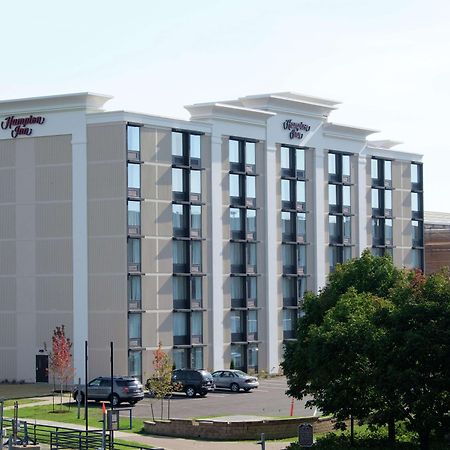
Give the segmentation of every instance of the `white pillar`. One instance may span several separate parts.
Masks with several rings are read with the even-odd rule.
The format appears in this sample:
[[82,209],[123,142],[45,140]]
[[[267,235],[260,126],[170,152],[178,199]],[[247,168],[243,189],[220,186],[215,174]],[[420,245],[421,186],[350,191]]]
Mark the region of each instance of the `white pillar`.
[[222,369],[224,366],[224,318],[223,313],[224,309],[223,286],[223,229],[222,216],[223,212],[222,197],[222,156],[221,152],[222,140],[220,135],[213,135],[211,141],[211,250],[211,257],[212,303],[211,307],[212,311],[212,327],[213,363],[213,369]]
[[266,335],[267,345],[267,363],[269,372],[278,373],[279,357],[278,329],[279,317],[277,287],[277,218],[276,212],[278,209],[276,203],[277,180],[276,171],[276,146],[267,146],[266,155],[266,178],[265,191],[266,203],[265,207],[266,223],[265,249],[266,259],[266,317],[267,331]]
[[358,157],[358,177],[357,181],[358,191],[358,213],[357,217],[358,223],[358,254],[360,255],[367,246],[367,202],[366,198],[367,192],[366,186],[367,178],[366,171],[367,163],[365,154],[360,154]]
[[313,208],[314,214],[315,242],[315,268],[316,276],[314,289],[317,293],[325,284],[326,280],[326,253],[328,249],[325,245],[325,223],[324,219],[325,215],[325,201],[324,197],[325,187],[325,149],[317,148],[314,153],[314,180],[313,184],[314,188],[314,203]]
[[72,212],[73,216],[72,220],[73,228],[73,362],[75,370],[74,377],[75,381],[79,377],[84,381],[84,343],[88,338],[88,239],[87,216],[87,144],[86,140],[72,141]]

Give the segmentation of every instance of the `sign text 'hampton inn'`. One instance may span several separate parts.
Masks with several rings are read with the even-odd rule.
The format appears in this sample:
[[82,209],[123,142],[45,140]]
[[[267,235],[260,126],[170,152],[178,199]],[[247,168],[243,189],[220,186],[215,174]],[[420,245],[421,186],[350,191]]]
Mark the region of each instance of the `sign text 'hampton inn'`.
[[311,128],[310,125],[306,124],[302,122],[295,122],[291,120],[293,119],[288,119],[283,122],[283,129],[288,130],[289,130],[289,138],[292,139],[302,139],[304,135],[303,131],[304,132],[308,132]]
[[16,118],[15,116],[11,116],[7,117],[2,121],[0,125],[2,130],[11,130],[11,137],[14,138],[21,135],[30,136],[32,133],[32,128],[28,126],[37,124],[42,125],[45,121],[45,117],[40,116],[36,116],[30,115],[31,116]]

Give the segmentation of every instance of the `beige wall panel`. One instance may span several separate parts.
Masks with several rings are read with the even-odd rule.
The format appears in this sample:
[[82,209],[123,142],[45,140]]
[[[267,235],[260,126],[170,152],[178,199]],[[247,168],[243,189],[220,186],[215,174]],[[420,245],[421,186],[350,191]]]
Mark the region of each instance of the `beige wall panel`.
[[226,277],[224,278],[223,287],[223,308],[226,309],[230,309],[231,307],[231,281],[232,277]]
[[[158,292],[157,275],[146,275],[141,277],[142,299],[142,309],[149,311],[156,311],[158,308]],[[171,285],[170,277],[169,279],[165,281]],[[170,288],[170,294],[172,292]]]
[[156,186],[157,176],[157,168],[155,165],[145,164],[141,166],[141,196],[144,198],[153,200],[157,199],[157,190]]
[[128,346],[127,315],[125,312],[115,312],[102,310],[104,311],[91,311],[91,314],[89,322],[89,343],[90,347],[99,349],[102,348],[108,349],[108,355],[109,353],[109,345],[112,340],[117,348],[124,348]]
[[225,275],[229,275],[231,271],[230,252],[230,242],[228,241],[224,241],[223,244],[223,274]]
[[411,188],[411,163],[409,162],[397,162],[397,163],[400,167],[400,173],[401,187],[406,190],[410,190]]
[[403,173],[404,168],[402,167],[402,163],[399,161],[393,161],[392,164],[392,187],[395,189],[403,188],[402,171]]
[[121,198],[125,199],[126,195],[126,165],[121,161],[119,162],[104,162],[101,164],[88,164],[87,173],[88,171],[88,199],[103,198]]
[[16,307],[16,277],[0,277],[0,294],[1,292],[0,300],[0,311],[15,311]]
[[142,272],[147,273],[157,273],[157,264],[156,260],[157,248],[156,250],[157,243],[157,239],[141,239],[141,254]]
[[226,240],[230,239],[231,235],[230,230],[230,208],[227,206],[223,206],[222,211],[222,221],[223,239]]
[[163,203],[161,202],[157,204],[157,235],[161,237],[165,236],[166,237],[172,237],[173,233],[172,218],[172,203]]
[[[16,323],[17,323],[16,319],[15,312],[7,313],[5,312],[0,315],[0,347],[15,347],[16,343],[15,344],[16,332]],[[22,331],[26,334],[26,329]]]
[[16,246],[14,241],[0,241],[0,274],[5,275],[12,275],[16,273]]
[[102,273],[126,273],[126,263],[127,259],[126,240],[124,236],[122,237],[108,237],[102,238],[98,237],[94,238],[89,238],[89,253],[88,257],[89,263],[89,271],[91,274]]
[[161,310],[172,310],[173,304],[173,296],[172,279],[172,275],[158,275],[157,279],[158,309]]
[[14,169],[0,169],[0,203],[12,203],[16,201],[15,186],[16,181],[16,177]]
[[11,139],[9,140],[4,140],[0,141],[0,168],[5,167],[14,167],[16,159],[16,139]]
[[112,275],[90,276],[89,279],[89,311],[103,311],[107,310],[112,311],[121,311],[125,314],[128,308],[127,301],[127,278],[125,274],[120,275]]
[[36,260],[36,271],[38,274],[57,273],[72,273],[72,239],[59,239],[57,240],[36,240],[35,250]]
[[156,254],[157,264],[157,272],[161,274],[168,273],[173,273],[172,244],[172,239],[158,239],[157,250]]
[[225,205],[229,205],[230,203],[230,199],[229,188],[230,190],[229,183],[229,173],[227,172],[222,172],[222,179],[221,183],[222,191],[222,204]]
[[16,211],[14,205],[0,205],[0,239],[12,239],[16,238]]
[[[141,203],[141,231],[142,235],[149,236],[157,236],[157,228],[156,224],[157,210],[157,202],[145,201]],[[172,227],[169,228],[172,230]]]
[[44,277],[36,277],[35,283],[36,285],[36,309],[43,311],[61,311],[72,312],[73,306],[73,281],[72,276],[46,276]]
[[72,235],[72,206],[71,202],[45,203],[36,205],[35,212],[35,217],[36,225],[35,232],[37,238],[48,238],[52,237],[56,238],[61,237],[66,237],[70,238]]
[[[62,312],[37,312],[36,317],[36,336],[35,341],[36,345],[36,349],[46,343],[47,348],[51,350],[53,332],[57,326],[65,325],[65,332],[66,336],[73,340],[73,316],[72,311],[66,313]],[[36,352],[35,351],[34,347],[31,352],[32,353]]]
[[71,135],[60,135],[62,136],[57,136],[34,138],[35,159],[36,165],[71,164],[72,158],[71,139]]
[[127,220],[126,215],[126,203],[121,199],[104,199],[96,201],[93,200],[88,202],[88,224],[89,236],[104,236],[119,235],[123,236],[127,234],[126,227]]
[[158,129],[157,132],[157,150],[156,148],[157,153],[156,158],[158,163],[163,164],[167,164],[171,165],[172,163],[171,153],[172,153],[171,147],[172,143],[171,138],[171,130],[162,129]]
[[88,146],[87,153],[88,162],[102,162],[110,160],[121,161],[123,165],[125,164],[126,146],[126,127],[124,123],[115,123],[117,124],[91,125],[87,127]]
[[148,128],[144,126],[140,128],[141,148],[141,158],[143,161],[155,163],[157,160],[156,156],[157,154],[157,149],[159,142],[163,135],[154,128]]
[[158,327],[158,314],[155,312],[149,312],[142,315],[142,338],[143,346],[148,347],[154,347],[158,346],[158,339],[156,331]]
[[35,175],[36,177],[36,201],[67,201],[71,200],[72,194],[72,167],[68,165],[64,166],[48,166],[36,167]]
[[156,181],[157,185],[157,196],[159,200],[172,201],[172,168],[169,166],[157,166],[157,177]]
[[9,381],[13,380],[17,380],[16,376],[17,370],[16,363],[17,357],[17,353],[15,349],[4,349],[0,348],[0,381],[9,380]]
[[[90,347],[89,352],[89,374],[88,376],[89,380],[99,376],[106,376],[110,375],[110,352],[109,341],[106,347],[98,349]],[[127,350],[123,348],[118,350],[115,345],[114,350],[114,373],[118,375],[127,375],[128,371],[127,360],[128,362]]]
[[159,323],[158,328],[158,336],[163,346],[173,346],[173,317],[172,312],[158,312],[158,319]]

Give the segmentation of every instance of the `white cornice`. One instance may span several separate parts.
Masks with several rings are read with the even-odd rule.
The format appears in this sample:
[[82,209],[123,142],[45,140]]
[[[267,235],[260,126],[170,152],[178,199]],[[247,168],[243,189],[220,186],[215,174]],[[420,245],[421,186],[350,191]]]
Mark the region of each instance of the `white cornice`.
[[0,115],[11,114],[24,114],[36,112],[69,111],[67,110],[99,111],[107,101],[113,97],[106,95],[86,92],[84,93],[78,93],[50,96],[8,100],[0,101]]
[[171,129],[176,128],[207,133],[211,132],[211,125],[203,122],[188,121],[177,118],[166,117],[125,111],[111,111],[109,112],[91,113],[87,115],[87,124],[102,124],[118,122],[124,123],[128,122],[145,125]]
[[270,112],[223,103],[203,103],[201,104],[197,104],[185,106],[191,115],[191,118],[195,120],[208,121],[218,120],[245,123],[255,125],[265,126],[268,119],[271,117],[276,115],[276,113]]
[[365,142],[368,135],[379,132],[378,130],[370,129],[368,128],[356,127],[342,124],[330,123],[325,123],[323,126],[323,135],[329,137],[354,140],[358,141]]
[[325,99],[289,92],[249,96],[239,98],[238,102],[247,107],[261,109],[283,113],[302,115],[323,119],[328,117],[331,111],[335,110],[339,102],[332,100]]

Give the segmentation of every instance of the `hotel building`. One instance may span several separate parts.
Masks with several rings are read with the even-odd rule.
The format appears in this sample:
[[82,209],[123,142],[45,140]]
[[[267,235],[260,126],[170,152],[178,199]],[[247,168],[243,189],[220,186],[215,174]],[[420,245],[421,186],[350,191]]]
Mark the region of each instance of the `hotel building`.
[[391,254],[396,265],[423,268],[423,200],[421,155],[393,150],[397,142],[366,140],[375,130],[333,123],[327,119],[339,103],[325,99],[285,92],[187,106],[190,121],[130,112],[102,110],[109,96],[85,93],[0,101],[0,380],[47,381],[48,350],[54,328],[62,323],[73,342],[75,377],[84,377],[84,341],[89,342],[89,377],[109,373],[109,343],[114,341],[116,373],[146,377],[151,371],[153,352],[160,342],[178,367],[217,369],[230,367],[278,373],[285,341],[294,338],[295,323],[305,290],[319,291],[336,265],[360,254],[368,246],[376,255]]

